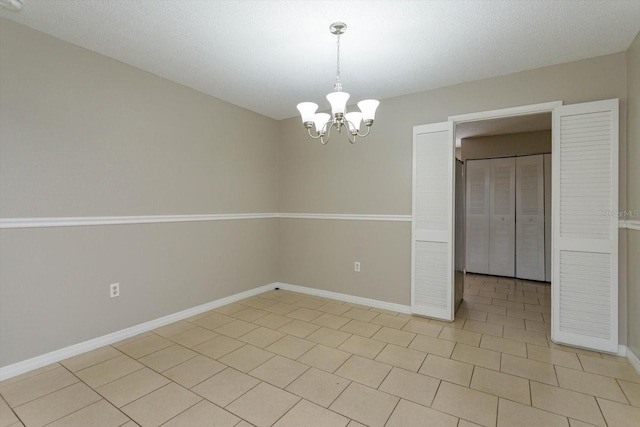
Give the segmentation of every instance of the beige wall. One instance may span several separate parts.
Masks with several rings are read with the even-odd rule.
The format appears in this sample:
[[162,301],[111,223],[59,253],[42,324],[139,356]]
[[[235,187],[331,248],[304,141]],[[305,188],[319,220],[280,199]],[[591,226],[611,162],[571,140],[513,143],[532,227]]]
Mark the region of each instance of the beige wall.
[[[627,52],[628,102],[628,127],[627,172],[627,211],[640,212],[640,32]],[[640,358],[640,268],[638,261],[640,257],[640,230],[627,230],[628,300],[628,338],[627,345],[636,356]],[[625,219],[640,221],[640,216],[630,216]]]
[[467,138],[462,139],[461,144],[461,158],[464,162],[469,159],[476,159],[502,157],[517,156],[540,154],[551,153],[551,131],[536,131],[534,132],[528,132],[491,136]]
[[[0,217],[101,216],[277,212],[278,122],[1,18],[0,23]],[[0,367],[262,285],[277,281],[277,219],[212,222],[24,229],[5,229],[0,232]],[[121,296],[115,299],[108,298],[109,283],[120,282]]]
[[[371,214],[411,214],[412,150],[412,127],[418,125],[446,121],[449,116],[537,103],[560,100],[567,104],[614,98],[620,98],[621,182],[621,207],[625,206],[626,92],[627,87],[626,56],[625,52],[569,63],[382,100],[370,136],[352,145],[343,137],[334,135],[326,147],[310,140],[297,117],[281,121],[281,134],[279,164],[279,212]],[[281,222],[279,237],[279,281],[290,283],[306,279],[306,285],[322,289],[337,289],[336,283],[344,284],[343,292],[372,298],[385,294],[387,301],[410,305],[410,263],[407,259],[400,268],[390,269],[387,260],[389,254],[410,254],[410,225],[403,223],[364,223],[353,221],[336,222],[321,220],[300,220],[294,226],[285,221]],[[353,262],[362,259],[380,260],[370,264],[362,264],[362,275],[369,278],[366,287],[355,284],[357,273],[353,273]],[[621,293],[620,343],[626,342],[626,288]],[[339,243],[349,251],[339,251],[339,256],[326,256],[320,259],[317,254],[329,254],[335,251],[335,241],[326,237],[334,235],[336,227],[341,230]],[[621,283],[625,283],[626,266],[621,266]],[[385,236],[384,240],[370,240],[377,235]],[[397,232],[386,233],[393,226]]]

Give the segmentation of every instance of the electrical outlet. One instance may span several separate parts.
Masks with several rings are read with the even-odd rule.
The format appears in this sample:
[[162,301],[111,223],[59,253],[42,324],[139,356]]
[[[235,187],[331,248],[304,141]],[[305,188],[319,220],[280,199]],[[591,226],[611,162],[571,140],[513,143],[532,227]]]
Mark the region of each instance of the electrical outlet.
[[354,264],[354,271],[356,272],[360,272],[361,269],[360,262],[356,261]]
[[110,285],[110,298],[119,297],[120,293],[119,287],[119,283],[115,283]]

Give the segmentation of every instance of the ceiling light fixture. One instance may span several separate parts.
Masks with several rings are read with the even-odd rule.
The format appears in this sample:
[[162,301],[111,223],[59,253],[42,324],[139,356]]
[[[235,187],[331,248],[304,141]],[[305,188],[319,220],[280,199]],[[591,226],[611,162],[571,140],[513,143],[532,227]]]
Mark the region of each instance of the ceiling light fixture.
[[[346,31],[346,23],[336,22],[329,27],[331,33],[337,36],[337,68],[336,81],[334,85],[334,91],[325,96],[331,105],[332,115],[325,113],[316,113],[318,105],[311,102],[302,102],[297,105],[304,126],[308,131],[309,136],[314,139],[319,139],[324,146],[329,141],[331,129],[335,127],[340,134],[344,126],[348,129],[348,138],[350,143],[355,143],[357,137],[366,137],[369,133],[375,117],[375,112],[379,104],[378,100],[371,99],[358,102],[357,104],[361,111],[346,112],[346,104],[350,95],[342,90],[342,86],[340,78],[340,35]],[[367,129],[364,134],[359,131],[363,121]],[[315,132],[311,131],[315,126]]]

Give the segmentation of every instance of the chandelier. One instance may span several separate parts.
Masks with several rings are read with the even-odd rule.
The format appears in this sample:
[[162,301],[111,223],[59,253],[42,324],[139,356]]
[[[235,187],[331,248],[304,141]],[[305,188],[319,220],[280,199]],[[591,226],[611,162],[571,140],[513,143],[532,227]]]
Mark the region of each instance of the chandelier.
[[[337,36],[337,66],[336,81],[334,85],[334,90],[325,97],[330,102],[332,114],[322,113],[316,113],[318,105],[311,102],[298,103],[297,108],[300,112],[303,124],[311,138],[320,140],[323,145],[328,143],[330,136],[331,129],[336,128],[337,132],[341,133],[343,128],[348,129],[347,135],[350,143],[355,143],[357,137],[367,137],[374,122],[375,112],[379,104],[378,100],[371,99],[358,102],[359,111],[347,112],[346,104],[350,96],[348,92],[343,92],[340,77],[340,35],[346,31],[346,23],[336,22],[330,25],[330,32]],[[363,122],[366,127],[366,132],[361,133],[360,129]]]

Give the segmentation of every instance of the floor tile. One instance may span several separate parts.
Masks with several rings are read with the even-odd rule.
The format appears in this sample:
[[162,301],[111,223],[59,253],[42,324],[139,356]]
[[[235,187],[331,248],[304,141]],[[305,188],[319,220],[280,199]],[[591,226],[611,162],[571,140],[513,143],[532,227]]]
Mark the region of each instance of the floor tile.
[[226,369],[226,365],[218,362],[208,357],[201,355],[199,355],[191,359],[164,372],[163,373],[164,376],[181,385],[189,389],[223,370]]
[[515,318],[493,313],[489,313],[487,317],[487,322],[501,325],[513,328],[520,329],[524,330],[525,328],[524,319]]
[[426,406],[430,406],[440,383],[440,380],[421,374],[394,367],[378,388],[379,390],[398,397]]
[[100,401],[85,407],[62,418],[46,426],[50,427],[117,427],[121,426],[130,419],[104,399]]
[[259,327],[251,323],[240,320],[235,320],[215,329],[215,332],[233,338],[237,338]]
[[19,422],[19,420],[7,403],[0,396],[0,427],[9,427],[15,423]]
[[11,407],[15,407],[23,404],[78,382],[78,378],[68,371],[65,367],[59,365],[55,368],[37,375],[26,378],[21,381],[10,383],[0,383],[0,392],[2,396]]
[[472,364],[494,370],[499,371],[501,362],[501,354],[502,353],[490,350],[458,343],[456,345],[451,358],[452,359]]
[[389,343],[404,347],[408,347],[412,340],[415,338],[416,334],[411,332],[403,331],[387,327],[383,327],[371,337],[372,339]]
[[501,371],[513,375],[552,385],[557,386],[558,384],[555,372],[553,365],[536,361],[513,356],[503,353],[502,358]]
[[312,348],[318,344],[290,335],[286,335],[286,336],[267,347],[266,350],[292,359],[297,359]]
[[463,330],[496,336],[497,337],[502,337],[503,331],[503,326],[495,324],[478,321],[471,320],[467,320],[464,325]]
[[76,372],[102,362],[122,355],[123,353],[110,346],[105,346],[67,359],[60,362],[60,364],[66,367],[70,372]]
[[570,427],[566,417],[555,414],[501,398],[499,402],[497,427],[512,427],[516,426],[521,427]]
[[240,311],[238,311],[230,315],[236,319],[245,321],[252,322],[271,313],[265,311],[250,307]]
[[[214,312],[226,315],[230,315],[236,312],[243,310],[249,306],[254,306],[253,303],[249,304],[248,300],[243,300],[243,304],[237,303],[233,303],[217,308],[213,310]],[[260,300],[266,301],[270,305],[276,303],[272,301],[260,298]],[[261,304],[257,303],[258,306],[255,306],[255,308],[262,308]]]
[[37,427],[45,425],[101,400],[100,396],[86,385],[82,383],[75,383],[65,388],[38,398],[15,408],[14,410],[22,422],[29,427]]
[[285,336],[286,334],[264,327],[260,327],[238,338],[241,341],[248,343],[257,347],[264,348],[272,344]]
[[529,381],[522,378],[480,367],[475,367],[471,381],[470,388],[501,397],[527,405],[531,404]]
[[196,352],[179,345],[173,345],[143,357],[138,361],[153,369],[158,372],[162,372],[183,362],[198,355]]
[[301,375],[309,368],[309,366],[278,355],[277,355],[248,373],[251,375],[277,387],[284,388]]
[[188,348],[192,348],[209,340],[219,335],[211,330],[197,326],[196,327],[172,336],[169,339],[183,346]]
[[477,321],[486,322],[487,312],[461,308],[459,308],[455,314],[456,317]]
[[158,426],[169,420],[199,402],[201,397],[190,391],[174,383],[170,383],[165,386],[121,408],[126,414],[139,424],[143,426]]
[[270,313],[266,316],[260,318],[253,322],[255,324],[266,327],[272,329],[276,329],[280,328],[285,325],[295,320],[279,314]]
[[[258,296],[253,296],[255,297],[248,298],[240,301],[239,303],[245,306],[252,307],[258,309],[263,309],[272,305],[276,304],[276,301]],[[234,312],[240,311],[239,309]]]
[[155,334],[167,338],[169,338],[174,335],[184,332],[197,326],[187,321],[178,321],[155,329],[151,331]]
[[245,343],[223,335],[218,335],[212,339],[193,347],[193,350],[199,353],[203,354],[212,358],[217,359],[245,345]]
[[541,333],[548,335],[552,334],[551,333],[551,324],[549,323],[542,323],[525,319],[525,328],[527,331],[531,331]]
[[348,379],[371,387],[376,388],[380,385],[392,368],[390,365],[375,361],[355,355],[352,355],[335,373],[335,374]]
[[377,361],[408,370],[416,372],[418,371],[426,357],[426,353],[424,352],[397,346],[389,343],[378,355],[375,359]]
[[315,368],[310,368],[287,387],[286,390],[312,402],[324,407],[328,407],[344,390],[350,383],[350,381],[339,376],[322,371]]
[[97,388],[96,391],[99,393],[111,403],[117,407],[121,407],[167,384],[171,381],[163,376],[147,368],[142,369]]
[[541,333],[518,329],[505,326],[503,332],[503,337],[509,339],[520,341],[537,345],[542,346],[547,346],[547,339],[546,335]]
[[631,405],[638,407],[640,407],[640,384],[626,381],[622,380],[618,380],[618,382],[623,391]]
[[386,345],[386,343],[362,337],[358,335],[352,335],[337,348],[339,349],[354,354],[371,359],[375,358]]
[[297,307],[292,305],[280,302],[277,303],[269,306],[263,309],[266,311],[268,311],[276,314],[285,315],[297,309]]
[[596,374],[638,383],[640,383],[640,376],[629,363],[621,363],[610,360],[591,357],[583,355],[578,355],[579,358],[583,367],[584,371]]
[[343,332],[324,327],[323,327],[306,337],[307,340],[321,344],[330,347],[336,348],[341,344],[348,338],[349,338],[350,334]]
[[318,344],[296,360],[302,363],[315,367],[328,372],[335,372],[351,355],[347,352]]
[[424,320],[411,319],[403,326],[402,330],[409,332],[415,333],[420,335],[424,335],[432,337],[437,337],[443,329],[443,326],[434,324]]
[[436,355],[448,358],[450,357],[456,344],[455,342],[440,339],[429,336],[417,335],[409,346],[409,348]]
[[336,315],[340,315],[351,309],[351,307],[331,302],[323,305],[317,308],[317,310]]
[[328,313],[322,313],[322,315],[318,317],[311,321],[311,323],[318,325],[327,327],[333,329],[339,329],[343,326],[350,322],[351,319],[344,317]]
[[527,320],[531,320],[536,322],[543,323],[544,321],[541,313],[536,312],[532,311],[522,310],[511,308],[507,308],[507,315],[511,317],[520,318]]
[[230,403],[260,383],[260,381],[248,375],[242,373],[232,368],[228,368],[195,386],[191,390],[208,400],[221,407],[225,407]]
[[355,383],[351,383],[330,407],[330,409],[352,419],[371,427],[383,427],[399,400],[398,398],[365,386]]
[[396,329],[401,329],[408,323],[410,319],[398,317],[394,315],[385,314],[380,312],[376,317],[372,319],[369,323],[381,326],[384,326]]
[[543,347],[531,344],[527,344],[527,357],[530,359],[565,367],[577,370],[582,370],[582,367],[576,354],[558,350],[555,350],[547,347]]
[[238,370],[246,373],[256,368],[274,356],[275,354],[251,345],[246,345],[220,358],[219,361]]
[[227,410],[247,421],[259,427],[267,427],[272,426],[275,422],[292,408],[300,399],[299,397],[266,383],[261,383],[226,407]]
[[445,327],[439,335],[438,338],[442,339],[456,342],[473,346],[479,346],[481,339],[481,334],[476,332],[472,332],[460,329]]
[[481,340],[480,347],[501,352],[520,357],[525,358],[527,357],[527,350],[526,343],[503,338],[496,337],[489,335],[483,335]]
[[422,425],[427,419],[429,427],[454,427],[458,426],[458,418],[435,410],[430,408],[401,399],[391,415],[384,427],[402,427]]
[[556,370],[559,386],[563,388],[583,393],[585,393],[626,404],[627,400],[622,390],[615,379],[603,376],[557,366]]
[[207,401],[203,400],[176,416],[166,423],[161,426],[166,427],[195,427],[199,426],[218,427],[231,427],[235,426],[241,421],[238,417]]
[[315,309],[314,310],[323,305],[326,304],[326,301],[321,299],[307,297],[297,301],[295,305],[306,308],[313,309]]
[[289,317],[303,321],[310,322],[324,314],[323,312],[302,307],[301,307],[287,314],[287,317]]
[[22,381],[29,378],[36,376],[51,370],[56,369],[62,366],[60,363],[53,363],[27,372],[4,380],[0,382],[0,386],[7,386],[7,385]]
[[446,382],[442,382],[439,388],[432,405],[432,408],[479,424],[483,426],[492,427],[496,425],[498,398],[495,396]]
[[472,306],[472,310],[475,311],[484,312],[488,314],[490,313],[502,315],[507,315],[507,308],[502,306],[497,305],[493,305],[489,303],[474,302]]
[[84,369],[75,373],[81,380],[91,387],[96,388],[129,374],[144,367],[145,366],[126,355],[123,355]]
[[601,398],[597,398],[598,403],[606,420],[608,427],[624,427],[637,426],[640,421],[640,408],[624,405]]
[[349,421],[347,418],[305,400],[301,400],[274,425],[274,427],[299,427],[303,426],[308,427],[345,427]]
[[351,320],[339,329],[342,331],[351,334],[355,334],[364,337],[369,338],[377,332],[382,326],[356,320]]
[[359,320],[365,322],[369,322],[378,315],[378,313],[358,308],[352,308],[346,312],[341,315],[351,319]]
[[532,406],[541,409],[558,414],[600,426],[605,427],[606,425],[595,398],[592,396],[536,382],[531,382],[531,390]]
[[277,329],[281,332],[301,338],[305,338],[317,330],[321,328],[321,326],[298,320],[294,320]]
[[148,336],[127,344],[118,347],[117,349],[135,359],[137,359],[167,347],[171,346],[173,342],[163,337],[153,334]]
[[155,335],[151,332],[150,331],[132,336],[112,344],[112,346],[118,349],[122,346],[144,338],[149,337]]
[[419,373],[468,387],[471,380],[473,369],[473,365],[429,354],[423,364],[419,371]]
[[199,326],[210,330],[214,330],[226,324],[233,322],[235,319],[229,316],[218,313],[212,312],[211,313],[192,322],[193,323]]

